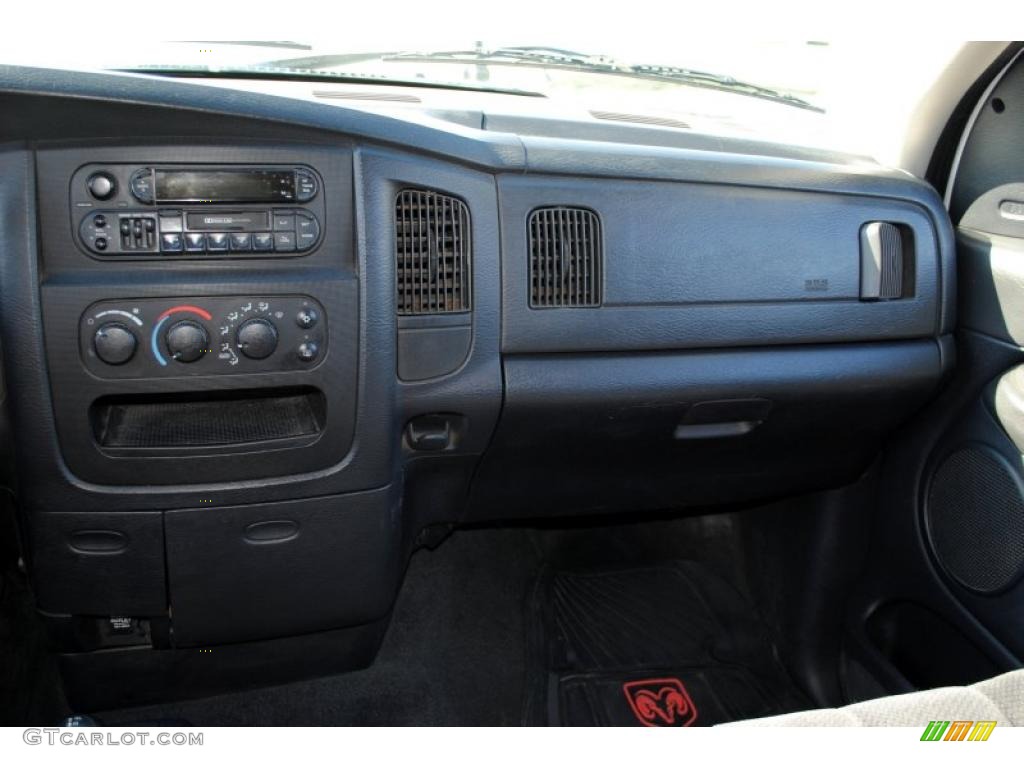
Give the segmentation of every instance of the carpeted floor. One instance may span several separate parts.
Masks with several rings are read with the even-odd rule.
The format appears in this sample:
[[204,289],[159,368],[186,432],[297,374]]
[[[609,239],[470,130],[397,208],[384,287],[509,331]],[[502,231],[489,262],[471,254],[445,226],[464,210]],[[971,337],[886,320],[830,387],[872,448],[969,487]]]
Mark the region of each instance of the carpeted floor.
[[[617,524],[469,529],[458,531],[434,551],[419,551],[412,559],[378,660],[367,670],[207,698],[91,714],[104,724],[127,725],[174,721],[199,725],[499,725],[529,723],[636,723],[629,707],[638,702],[659,717],[671,706],[678,714],[687,709],[674,686],[684,686],[700,724],[789,709],[803,700],[775,658],[771,635],[750,604],[743,554],[732,515]],[[18,648],[1,649],[24,657],[14,687],[38,689],[38,695],[22,697],[14,722],[54,722],[64,713],[53,692],[58,689],[40,637],[20,637]],[[637,678],[676,680],[629,700],[622,697],[623,685]],[[12,594],[6,609],[31,613],[25,591]],[[38,685],[26,678],[39,674]]]

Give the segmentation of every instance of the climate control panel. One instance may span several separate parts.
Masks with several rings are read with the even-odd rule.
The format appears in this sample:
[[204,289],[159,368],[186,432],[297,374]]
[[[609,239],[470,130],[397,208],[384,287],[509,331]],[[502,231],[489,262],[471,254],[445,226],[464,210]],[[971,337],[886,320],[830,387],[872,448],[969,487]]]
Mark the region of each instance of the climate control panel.
[[104,378],[168,377],[308,370],[318,365],[327,354],[327,321],[323,307],[310,296],[217,297],[185,299],[134,299],[101,301],[89,307],[80,320],[79,343],[82,360],[91,373]]

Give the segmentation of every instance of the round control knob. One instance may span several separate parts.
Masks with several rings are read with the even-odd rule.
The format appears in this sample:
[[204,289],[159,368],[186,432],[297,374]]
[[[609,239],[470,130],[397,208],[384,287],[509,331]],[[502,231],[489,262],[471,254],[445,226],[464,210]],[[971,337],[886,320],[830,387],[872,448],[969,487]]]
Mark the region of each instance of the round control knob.
[[317,312],[314,308],[308,307],[300,310],[296,316],[296,322],[302,329],[310,329],[317,323],[319,316]]
[[98,200],[106,200],[112,197],[116,189],[116,182],[113,176],[106,172],[99,172],[90,176],[87,181],[87,187],[91,195]]
[[238,346],[245,356],[252,359],[263,359],[271,355],[276,348],[278,340],[277,328],[269,321],[258,317],[246,321],[238,328],[236,336]]
[[125,363],[133,357],[137,344],[137,339],[128,327],[120,323],[106,323],[96,330],[93,340],[94,348],[98,357],[104,362],[111,365],[119,365]]
[[194,362],[203,356],[208,350],[209,339],[205,328],[196,322],[189,320],[183,320],[170,327],[166,334],[166,343],[172,358],[177,361],[185,363]]

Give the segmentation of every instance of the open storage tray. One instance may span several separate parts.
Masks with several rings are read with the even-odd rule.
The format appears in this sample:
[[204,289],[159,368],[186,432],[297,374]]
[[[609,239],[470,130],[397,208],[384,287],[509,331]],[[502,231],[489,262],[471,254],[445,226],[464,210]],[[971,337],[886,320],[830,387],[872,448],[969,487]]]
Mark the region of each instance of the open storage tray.
[[102,449],[183,449],[218,446],[228,446],[305,438],[318,435],[325,425],[326,405],[323,393],[311,388],[134,396],[117,396],[101,398],[93,404],[90,415],[95,441]]

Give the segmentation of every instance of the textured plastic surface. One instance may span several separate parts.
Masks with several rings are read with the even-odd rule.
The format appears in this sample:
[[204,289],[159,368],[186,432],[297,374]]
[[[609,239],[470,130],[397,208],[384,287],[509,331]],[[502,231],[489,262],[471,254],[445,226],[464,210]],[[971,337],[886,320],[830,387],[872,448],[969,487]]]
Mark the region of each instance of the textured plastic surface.
[[164,545],[162,519],[160,512],[96,513],[58,513],[37,511],[29,516],[30,561],[37,602],[40,610],[54,613],[137,616],[166,615],[167,605],[164,572]]
[[[286,503],[225,508],[200,508],[167,512],[165,516],[169,592],[173,619],[174,641],[177,646],[225,643],[307,633],[367,623],[384,617],[390,606],[402,570],[400,520],[394,497],[388,490]],[[252,538],[253,525],[291,523],[289,536]]]
[[958,260],[961,288],[961,319],[964,326],[1001,340],[1024,346],[1024,239],[991,234],[963,228],[957,230]]
[[[501,348],[507,353],[638,350],[858,341],[933,337],[941,331],[943,286],[952,281],[943,222],[927,194],[919,201],[861,195],[854,186],[839,194],[770,187],[770,177],[756,186],[683,183],[702,170],[697,162],[681,172],[680,183],[558,178],[550,176],[501,176],[504,313]],[[586,206],[601,215],[604,242],[603,307],[533,310],[528,266],[529,212],[554,203]],[[916,271],[914,290],[898,301],[868,304],[860,300],[860,232],[863,225],[876,219],[896,223],[912,233]]]
[[972,126],[959,161],[950,202],[950,216],[954,224],[960,224],[964,215],[973,204],[987,192],[1006,184],[1020,183],[1024,176],[1024,159],[1019,151],[1021,116],[1024,105],[1024,60],[1018,58],[989,95]]
[[[505,359],[506,387],[505,405],[497,432],[474,480],[469,517],[496,518],[620,510],[657,509],[741,501],[850,482],[867,467],[887,433],[925,402],[936,386],[943,368],[935,341],[874,344],[815,346],[757,350],[669,353],[635,355],[511,356]],[[678,426],[695,423],[690,409],[703,402],[736,400],[736,404],[720,407],[712,422],[760,421],[747,430],[696,440],[677,440]],[[749,398],[771,401],[769,413],[749,411]]]
[[386,620],[358,627],[278,639],[240,643],[219,647],[209,653],[200,653],[194,648],[153,650],[136,648],[107,650],[101,652],[66,654],[58,658],[69,704],[74,710],[93,712],[104,709],[137,705],[172,699],[193,698],[363,668],[372,662],[386,629]]

